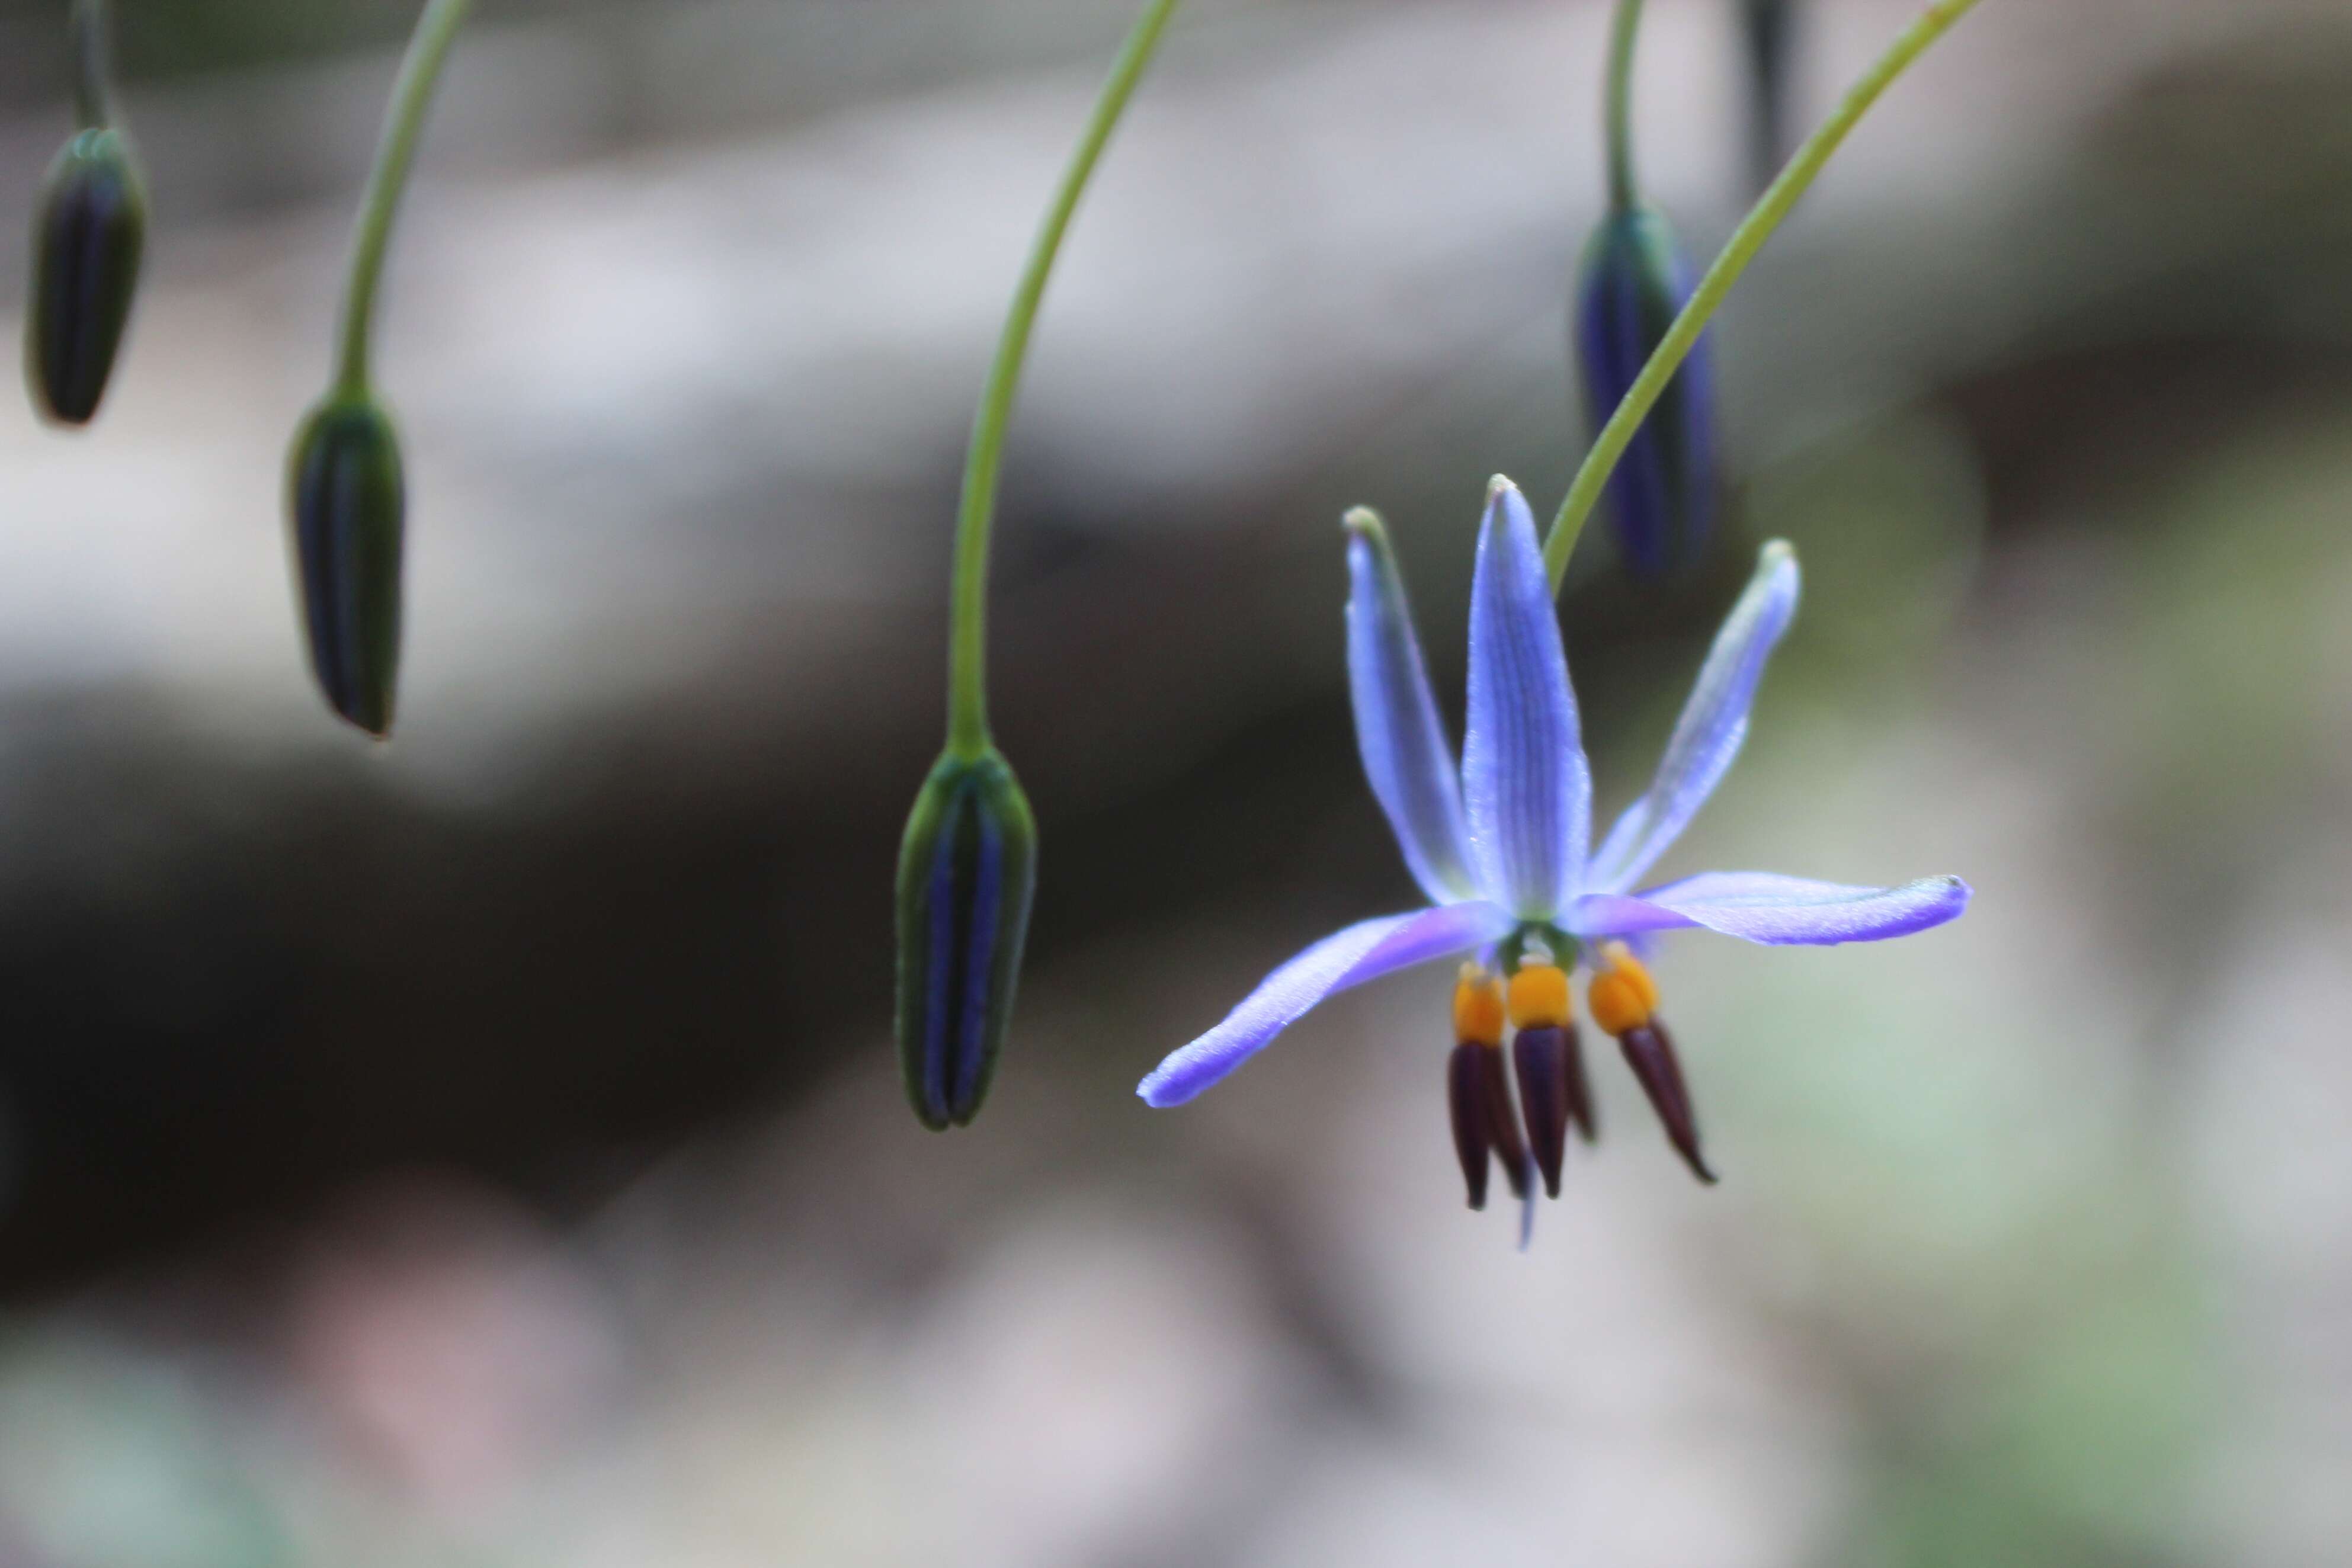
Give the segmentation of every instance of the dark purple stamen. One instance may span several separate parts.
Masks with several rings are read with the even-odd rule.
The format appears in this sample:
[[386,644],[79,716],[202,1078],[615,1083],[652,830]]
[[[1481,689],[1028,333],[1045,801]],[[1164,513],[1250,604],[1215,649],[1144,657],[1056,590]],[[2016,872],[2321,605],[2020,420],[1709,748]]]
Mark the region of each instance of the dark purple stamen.
[[1624,1057],[1664,1122],[1671,1142],[1701,1181],[1712,1185],[1718,1179],[1702,1157],[1695,1117],[1670,1035],[1654,1017],[1649,1023],[1628,1030],[1619,1038]]
[[1550,1197],[1559,1197],[1567,1130],[1574,1114],[1570,1077],[1576,1052],[1573,1028],[1535,1027],[1519,1029],[1512,1048],[1528,1140]]
[[1447,1080],[1449,1109],[1454,1141],[1466,1186],[1468,1205],[1474,1211],[1485,1208],[1489,1174],[1488,1158],[1491,1142],[1484,1068],[1478,1057],[1490,1048],[1466,1042],[1456,1045],[1449,1060]]
[[1489,1138],[1515,1197],[1527,1198],[1534,1169],[1520,1133],[1519,1118],[1512,1099],[1508,1069],[1500,1046],[1481,1046],[1479,1066],[1484,1087]]
[[1596,1102],[1590,1087],[1578,1032],[1571,1025],[1566,1030],[1565,1078],[1568,1092],[1569,1116],[1576,1126],[1582,1140],[1590,1146],[1598,1142]]

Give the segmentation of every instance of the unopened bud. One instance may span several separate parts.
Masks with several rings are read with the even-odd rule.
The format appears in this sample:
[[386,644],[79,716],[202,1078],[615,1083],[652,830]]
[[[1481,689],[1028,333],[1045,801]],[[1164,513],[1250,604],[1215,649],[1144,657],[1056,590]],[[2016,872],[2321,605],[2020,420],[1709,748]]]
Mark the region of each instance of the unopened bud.
[[373,736],[383,737],[392,725],[401,638],[404,493],[398,442],[392,422],[378,403],[364,394],[334,392],[310,413],[297,434],[289,463],[289,511],[298,582],[313,670],[324,695],[338,715]]
[[[1643,577],[1660,578],[1697,561],[1709,528],[1715,497],[1712,366],[1704,336],[1694,346],[1621,456],[1605,492],[1621,551],[1631,570]],[[1579,287],[1577,353],[1590,424],[1595,433],[1611,418],[1692,294],[1690,271],[1664,217],[1653,208],[1637,204],[1612,207],[1586,248]]]
[[92,419],[100,402],[131,313],[143,249],[147,201],[122,133],[110,128],[79,131],[68,143],[49,170],[36,225],[26,337],[27,380],[38,409],[57,423],[80,424]]
[[1007,1030],[1020,969],[1035,878],[1036,840],[1033,814],[1008,763],[992,748],[972,758],[943,754],[921,789],[902,841],[897,898],[898,959],[897,1034],[905,1086],[917,1116],[933,1131],[970,1124],[984,1098]]

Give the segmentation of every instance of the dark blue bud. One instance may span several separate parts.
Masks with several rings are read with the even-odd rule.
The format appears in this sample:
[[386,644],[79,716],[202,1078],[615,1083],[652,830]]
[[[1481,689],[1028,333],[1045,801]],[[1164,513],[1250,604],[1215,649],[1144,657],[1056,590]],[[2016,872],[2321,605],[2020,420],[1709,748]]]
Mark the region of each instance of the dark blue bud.
[[1796,46],[1797,23],[1795,0],[1741,0],[1744,49],[1748,66],[1748,159],[1751,186],[1759,194],[1771,183],[1790,152],[1788,132],[1791,72]]
[[942,755],[920,790],[902,841],[897,895],[898,956],[897,1032],[904,1082],[916,1115],[934,1131],[970,1124],[985,1096],[1006,1033],[1020,969],[1035,878],[1036,843],[1034,815],[1008,764],[992,748],[974,758]]
[[294,442],[289,466],[290,527],[299,588],[313,670],[323,694],[338,716],[381,738],[391,728],[401,636],[404,487],[397,439],[392,422],[373,398],[358,393],[332,392],[307,416]]
[[[1713,382],[1707,340],[1702,335],[1630,444],[1609,482],[1606,494],[1622,555],[1636,575],[1657,579],[1698,560],[1709,529],[1715,497]],[[1596,433],[1613,413],[1692,294],[1691,276],[1664,218],[1652,208],[1614,206],[1586,248],[1579,290],[1578,356],[1590,425]]]
[[80,131],[68,142],[49,171],[35,226],[31,294],[27,310],[26,364],[28,383],[39,412],[59,423],[82,424],[92,419],[102,398],[131,313],[143,246],[147,209],[142,186],[122,134],[110,128]]

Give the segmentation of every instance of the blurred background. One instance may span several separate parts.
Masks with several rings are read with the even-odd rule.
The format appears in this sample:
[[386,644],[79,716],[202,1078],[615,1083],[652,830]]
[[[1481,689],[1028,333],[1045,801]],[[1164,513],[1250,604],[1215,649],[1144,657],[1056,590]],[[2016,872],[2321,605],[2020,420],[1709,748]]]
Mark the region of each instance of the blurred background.
[[[1341,674],[1342,507],[1387,511],[1454,720],[1472,538],[1485,476],[1507,471],[1548,507],[1582,446],[1564,345],[1568,277],[1600,201],[1601,4],[1569,0],[1202,0],[1186,13],[1087,206],[1051,300],[1011,453],[994,623],[997,725],[1045,822],[1044,881],[1014,1043],[977,1127],[933,1136],[906,1111],[889,1047],[890,883],[901,816],[939,740],[949,526],[966,425],[1013,271],[1130,0],[495,0],[460,44],[395,248],[380,370],[412,461],[408,651],[398,738],[375,748],[325,716],[299,650],[278,513],[284,443],[323,381],[344,239],[414,0],[126,2],[119,53],[156,207],[146,287],[106,411],[73,436],[0,407],[0,1552],[5,1568],[860,1564],[1780,1568],[2039,1564],[2315,1568],[2352,1561],[2352,17],[2337,0],[1991,0],[1889,97],[1743,285],[1719,327],[1733,506],[1712,572],[1663,591],[1630,587],[1595,529],[1564,603],[1605,811],[1636,792],[1758,538],[1797,541],[1809,592],[1732,783],[1664,869],[1751,865],[1855,882],[1959,872],[1979,893],[1962,924],[1889,946],[1787,953],[1671,938],[1658,965],[1723,1186],[1692,1185],[1602,1040],[1604,1132],[1520,1255],[1506,1214],[1466,1215],[1442,1109],[1448,976],[1407,976],[1338,1001],[1195,1106],[1147,1113],[1132,1083],[1308,938],[1415,897],[1357,769]],[[1748,153],[1737,0],[1654,0],[1640,60],[1642,162],[1653,193],[1707,255],[1744,205]],[[0,4],[0,232],[18,233],[68,122],[62,3]],[[1805,0],[1792,86],[1806,124],[1912,14],[1899,0]],[[21,332],[22,245],[2,245],[0,339]]]

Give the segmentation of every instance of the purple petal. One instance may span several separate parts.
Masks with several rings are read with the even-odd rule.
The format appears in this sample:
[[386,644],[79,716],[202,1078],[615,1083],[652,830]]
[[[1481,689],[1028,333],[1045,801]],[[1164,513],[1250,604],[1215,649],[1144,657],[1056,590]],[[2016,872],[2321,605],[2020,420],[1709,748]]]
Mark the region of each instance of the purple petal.
[[1366,774],[1417,883],[1435,904],[1474,895],[1456,767],[1433,696],[1401,578],[1384,530],[1375,514],[1359,509],[1347,517],[1351,590],[1347,612],[1350,689],[1360,748]]
[[1330,995],[1402,967],[1472,950],[1507,933],[1515,924],[1509,914],[1489,903],[1469,902],[1362,922],[1325,938],[1274,971],[1215,1028],[1166,1058],[1139,1086],[1138,1093],[1153,1107],[1173,1106],[1192,1099],[1234,1070],[1284,1029]]
[[1972,889],[1957,876],[1927,878],[1890,888],[1850,886],[1762,873],[1707,873],[1635,895],[1601,894],[1578,900],[1570,927],[1580,937],[1596,938],[1696,926],[1769,945],[1829,945],[1899,937],[1956,919],[1966,909]]
[[1650,790],[1620,818],[1593,861],[1586,885],[1598,891],[1622,892],[1645,873],[1682,833],[1729,769],[1746,738],[1752,705],[1769,658],[1793,619],[1800,594],[1800,572],[1793,550],[1777,539],[1763,547],[1755,574],[1721,629],[1669,742]]
[[1486,895],[1525,918],[1547,917],[1560,910],[1580,883],[1590,831],[1591,782],[1556,612],[1528,508],[1517,488],[1500,477],[1491,486],[1474,583],[1470,633],[1468,706],[1463,778],[1473,861]]

